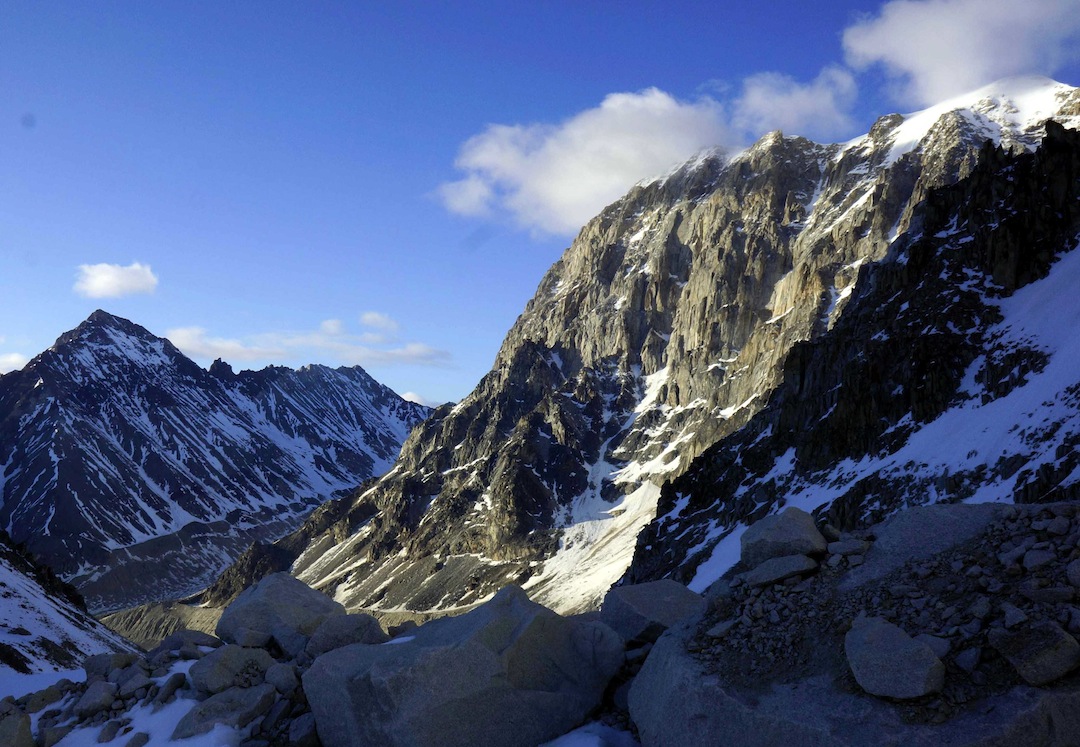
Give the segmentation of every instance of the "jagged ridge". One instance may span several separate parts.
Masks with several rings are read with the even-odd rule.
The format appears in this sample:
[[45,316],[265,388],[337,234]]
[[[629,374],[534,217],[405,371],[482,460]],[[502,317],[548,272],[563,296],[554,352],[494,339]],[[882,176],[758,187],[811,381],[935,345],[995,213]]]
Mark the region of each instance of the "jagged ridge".
[[0,377],[0,525],[42,559],[76,581],[96,609],[195,592],[254,539],[278,536],[294,527],[318,503],[385,470],[394,460],[409,429],[428,412],[374,381],[359,367],[336,369],[312,365],[296,371],[278,367],[236,374],[220,360],[208,372],[198,367],[169,342],[128,321],[99,310],[19,371]]

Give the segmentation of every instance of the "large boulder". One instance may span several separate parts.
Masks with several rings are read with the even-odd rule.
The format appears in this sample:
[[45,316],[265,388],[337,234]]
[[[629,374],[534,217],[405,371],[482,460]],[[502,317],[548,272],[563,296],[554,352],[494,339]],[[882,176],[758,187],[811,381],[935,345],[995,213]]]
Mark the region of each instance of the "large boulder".
[[941,690],[944,684],[945,667],[928,643],[914,639],[896,625],[879,618],[858,618],[845,637],[844,645],[848,663],[859,685],[871,695],[903,699],[917,698]]
[[767,559],[750,570],[738,575],[737,578],[752,587],[765,586],[783,581],[788,578],[799,576],[815,571],[819,563],[805,555],[789,555]]
[[995,628],[989,632],[988,639],[991,645],[1008,660],[1025,681],[1033,685],[1042,685],[1052,682],[1080,666],[1080,646],[1076,639],[1051,620],[1020,628],[1014,630]]
[[264,683],[266,670],[274,665],[275,661],[265,650],[248,648],[230,644],[215,650],[192,665],[189,674],[193,685],[198,691],[214,694],[233,687],[250,687]]
[[308,638],[328,616],[345,614],[344,607],[327,596],[313,589],[287,573],[276,573],[265,577],[239,595],[223,612],[216,628],[217,637],[228,643],[251,643],[254,639],[274,640],[284,649],[295,655],[297,645],[302,651],[301,638],[305,645]]
[[817,528],[812,517],[806,512],[795,507],[788,507],[781,513],[766,516],[749,527],[741,536],[741,561],[751,568],[769,559],[783,556],[823,554],[827,549],[827,541]]
[[325,747],[340,747],[371,744],[512,747],[544,743],[576,727],[600,702],[607,683],[624,662],[620,636],[603,623],[566,619],[530,600],[520,588],[512,586],[502,589],[492,600],[462,616],[437,620],[419,627],[412,637],[378,645],[355,644],[321,655],[303,676],[303,687],[314,713],[319,736]]
[[389,640],[389,636],[384,632],[376,619],[370,615],[361,613],[359,614],[336,615],[329,617],[315,630],[307,644],[305,651],[313,659],[329,651],[356,643],[379,644]]
[[231,688],[216,694],[196,705],[178,722],[169,740],[180,740],[208,732],[218,723],[231,727],[242,728],[269,711],[276,698],[276,690],[271,684],[263,684],[252,688]]
[[702,613],[706,606],[705,599],[676,581],[666,579],[640,584],[614,587],[605,595],[600,614],[600,620],[618,633],[627,641],[655,641],[663,631],[680,620]]

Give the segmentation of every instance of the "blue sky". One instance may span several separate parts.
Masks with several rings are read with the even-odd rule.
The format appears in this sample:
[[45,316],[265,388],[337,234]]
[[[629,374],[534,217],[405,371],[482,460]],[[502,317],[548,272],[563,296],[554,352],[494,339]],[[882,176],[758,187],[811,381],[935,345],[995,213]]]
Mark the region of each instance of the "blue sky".
[[219,355],[239,369],[275,364],[358,364],[395,389],[431,401],[459,399],[488,371],[502,338],[581,223],[632,185],[713,144],[736,149],[772,128],[832,141],[859,135],[881,114],[915,109],[1006,75],[1037,72],[1080,85],[1080,0],[954,0],[806,3],[597,2],[355,3],[30,2],[8,0],[0,5],[0,371],[18,367],[100,306],[171,339],[204,366]]

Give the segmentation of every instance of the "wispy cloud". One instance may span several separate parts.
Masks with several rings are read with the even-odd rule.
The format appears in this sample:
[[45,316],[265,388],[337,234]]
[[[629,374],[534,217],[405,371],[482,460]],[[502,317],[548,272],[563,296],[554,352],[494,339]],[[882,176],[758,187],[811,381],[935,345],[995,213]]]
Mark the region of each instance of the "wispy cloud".
[[465,174],[460,180],[442,184],[437,191],[447,209],[465,215],[482,215],[497,209],[508,211],[520,225],[553,233],[570,233],[576,230],[600,208],[645,176],[656,173],[708,146],[732,141],[717,103],[709,97],[686,103],[654,87],[637,93],[617,93],[607,96],[597,107],[581,112],[559,124],[491,125],[462,145],[455,165]]
[[435,407],[443,403],[430,400],[423,396],[415,392],[407,391],[400,395],[404,400],[429,407]]
[[874,15],[866,17],[844,30],[843,43],[848,62],[860,70],[879,64],[893,77],[896,95],[904,103],[915,106],[933,104],[1009,75],[1032,73],[1052,75],[1066,63],[1080,58],[1080,0],[890,0]]
[[762,133],[779,128],[789,135],[799,135],[812,139],[828,140],[838,134],[848,132],[853,125],[850,112],[857,96],[857,87],[853,73],[841,67],[833,65],[826,68],[809,84],[800,83],[789,76],[777,73],[761,73],[744,79],[741,94],[734,103],[732,122],[737,131],[745,133]]
[[152,294],[158,285],[158,279],[152,271],[150,266],[135,262],[127,266],[105,263],[80,265],[73,289],[77,294],[87,298],[116,298],[136,294]]
[[[185,353],[199,359],[221,358],[229,362],[296,363],[324,362],[334,365],[357,365],[375,367],[392,365],[447,366],[452,365],[452,355],[448,352],[420,342],[399,343],[386,335],[366,332],[352,333],[340,319],[326,319],[315,330],[298,332],[286,331],[259,333],[240,340],[210,336],[202,327],[185,327],[168,330],[166,337]],[[386,328],[398,329],[399,325],[386,315],[379,314],[376,321]]]
[[520,226],[549,234],[570,234],[641,179],[655,176],[709,147],[736,148],[771,129],[781,128],[795,133],[829,137],[850,128],[849,110],[855,96],[854,78],[840,67],[829,67],[808,85],[779,74],[762,74],[746,79],[734,97],[727,101],[708,95],[686,102],[654,87],[635,93],[611,93],[598,106],[579,113],[558,124],[491,125],[462,145],[455,163],[463,178],[440,185],[436,193],[449,211],[468,216],[508,215]]
[[374,311],[367,311],[360,315],[360,322],[365,326],[391,333],[399,330],[400,324],[389,316],[383,313]]
[[29,361],[27,357],[20,353],[7,353],[5,354],[0,354],[0,374],[23,368]]
[[1080,0],[888,0],[878,13],[864,16],[843,31],[843,52],[846,64],[829,64],[807,83],[778,72],[761,72],[734,84],[715,85],[708,94],[688,102],[656,88],[608,95],[600,104],[557,123],[493,124],[461,145],[455,163],[461,178],[441,184],[435,192],[447,210],[458,214],[495,220],[505,217],[523,227],[543,233],[570,235],[635,183],[663,172],[708,147],[739,148],[774,128],[826,142],[851,136],[859,73],[881,65],[893,79],[897,104],[925,106],[1005,76],[1035,72],[1049,75],[1080,56]]
[[165,335],[173,344],[187,355],[198,358],[213,359],[220,358],[229,362],[266,360],[284,357],[288,353],[284,347],[264,346],[248,344],[240,340],[208,336],[205,328],[193,326],[170,329]]

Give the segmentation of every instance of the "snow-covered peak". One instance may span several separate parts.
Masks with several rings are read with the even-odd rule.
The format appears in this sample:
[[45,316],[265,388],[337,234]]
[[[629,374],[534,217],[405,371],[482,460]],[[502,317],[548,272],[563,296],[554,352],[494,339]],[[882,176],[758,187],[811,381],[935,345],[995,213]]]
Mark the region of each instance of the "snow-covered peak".
[[[886,164],[894,162],[906,153],[916,149],[942,118],[954,113],[963,119],[982,137],[1009,148],[1020,146],[1032,150],[1041,138],[1043,123],[1051,117],[1068,126],[1080,126],[1080,94],[1077,89],[1042,76],[1019,76],[1000,80],[968,93],[957,96],[925,109],[904,115],[888,134],[891,147]],[[867,144],[868,135],[849,142],[849,147]]]

